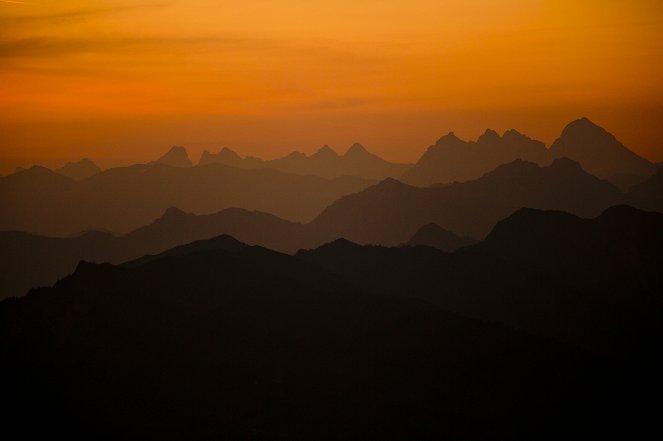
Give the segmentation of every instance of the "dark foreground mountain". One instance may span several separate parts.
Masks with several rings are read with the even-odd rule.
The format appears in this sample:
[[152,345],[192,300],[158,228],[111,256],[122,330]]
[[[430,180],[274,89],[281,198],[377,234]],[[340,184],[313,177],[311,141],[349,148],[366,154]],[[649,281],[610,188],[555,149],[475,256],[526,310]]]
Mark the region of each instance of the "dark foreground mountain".
[[53,238],[12,231],[0,233],[0,299],[10,296],[22,296],[32,287],[52,285],[60,278],[74,271],[79,261],[120,263],[147,255],[157,254],[176,246],[224,234],[228,234],[252,245],[261,245],[273,249],[295,252],[304,242],[304,228],[302,224],[286,221],[269,214],[235,208],[227,209],[211,215],[194,215],[171,207],[154,222],[122,236],[101,232],[87,232],[79,236],[67,238]]
[[7,383],[2,396],[8,404],[2,429],[28,438],[43,434],[70,439],[362,439],[557,439],[561,437],[621,435],[620,428],[635,436],[648,429],[647,420],[654,412],[643,405],[641,378],[614,364],[540,338],[448,313],[417,299],[369,294],[311,263],[257,247],[239,246],[226,238],[217,242],[221,248],[199,244],[182,253],[172,253],[126,267],[80,263],[75,273],[50,288],[36,289],[22,299],[9,299],[0,303],[0,354]]
[[663,212],[663,168],[657,171],[657,173],[650,178],[639,184],[632,186],[627,194],[629,203],[641,209]]
[[101,169],[97,165],[87,158],[85,158],[75,162],[69,162],[61,168],[55,171],[60,174],[75,180],[82,180],[101,172]]
[[594,350],[624,357],[634,352],[651,359],[661,359],[661,352],[652,349],[663,334],[663,274],[660,269],[663,246],[663,214],[645,212],[626,206],[616,206],[594,219],[582,219],[564,212],[522,209],[497,224],[485,241],[450,254],[426,247],[385,248],[375,246],[363,247],[344,240],[339,240],[311,251],[300,251],[296,256],[324,267],[348,281],[372,292],[415,296],[464,315],[493,322],[500,322],[516,328]]
[[122,233],[147,224],[159,216],[170,206],[176,206],[186,211],[202,214],[215,212],[225,208],[236,207],[269,212],[281,217],[298,221],[309,221],[333,201],[344,195],[365,189],[372,182],[352,177],[332,179],[290,174],[268,169],[243,170],[218,164],[186,168],[155,164],[109,169],[81,181],[74,181],[44,168],[35,167],[0,179],[0,230],[18,230],[57,236],[75,234],[92,229],[107,230]]
[[290,173],[321,176],[327,178],[334,178],[344,176],[356,176],[368,179],[381,180],[389,177],[398,178],[412,165],[391,163],[367,151],[361,144],[355,143],[348,149],[344,155],[339,155],[328,146],[324,146],[311,156],[298,152],[294,152],[284,157],[272,160],[265,160],[253,157],[241,158],[236,152],[224,147],[219,153],[213,154],[207,151],[203,152],[199,164],[203,165],[213,163],[218,163],[246,169],[271,168]]

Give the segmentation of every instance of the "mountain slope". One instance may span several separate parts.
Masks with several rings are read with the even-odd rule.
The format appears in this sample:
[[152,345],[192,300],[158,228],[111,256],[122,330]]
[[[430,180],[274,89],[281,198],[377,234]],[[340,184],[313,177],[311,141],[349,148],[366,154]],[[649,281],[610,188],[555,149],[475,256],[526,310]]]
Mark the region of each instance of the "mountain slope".
[[0,302],[0,350],[4,371],[12,380],[2,396],[11,403],[5,429],[19,428],[29,437],[46,428],[52,436],[66,433],[69,439],[119,439],[135,434],[142,439],[318,439],[325,438],[366,439],[449,438],[478,439],[492,436],[507,439],[555,438],[565,433],[583,433],[599,421],[618,421],[605,412],[618,402],[622,379],[611,375],[611,399],[597,387],[609,373],[595,372],[592,360],[562,346],[498,326],[456,316],[417,300],[364,294],[309,262],[256,247],[242,247],[233,251],[218,249],[160,257],[133,268],[81,263],[75,273],[52,288],[32,291],[27,297]]
[[550,153],[553,158],[566,157],[572,159],[580,163],[584,169],[600,178],[623,184],[622,188],[627,188],[632,184],[640,182],[656,172],[656,166],[647,160],[639,156],[627,148],[610,133],[595,124],[586,118],[581,118],[570,123],[564,128],[561,135],[550,147]]
[[576,162],[560,158],[548,167],[540,167],[533,163],[518,161],[500,167],[476,180],[442,187],[428,188],[413,187],[394,180],[386,180],[361,192],[343,197],[330,206],[309,225],[312,235],[319,240],[328,241],[343,237],[355,242],[394,245],[407,241],[423,224],[434,223],[457,234],[478,238],[485,237],[498,220],[508,216],[521,207],[562,210],[588,217],[597,215],[606,208],[623,200],[623,195],[612,185],[584,172]]
[[296,256],[322,266],[364,289],[401,296],[416,296],[467,316],[504,324],[603,352],[626,354],[642,349],[641,356],[660,360],[660,353],[649,350],[663,331],[661,323],[663,316],[663,275],[660,271],[660,256],[663,251],[663,214],[646,212],[625,206],[615,206],[593,219],[582,219],[564,212],[522,209],[498,223],[485,241],[449,254],[427,247],[386,248],[374,246],[360,246],[341,239],[311,251],[300,251]]
[[407,243],[410,247],[419,245],[428,246],[439,249],[446,252],[451,252],[462,247],[475,244],[476,241],[466,236],[461,237],[433,223],[430,223],[423,226],[413,235]]

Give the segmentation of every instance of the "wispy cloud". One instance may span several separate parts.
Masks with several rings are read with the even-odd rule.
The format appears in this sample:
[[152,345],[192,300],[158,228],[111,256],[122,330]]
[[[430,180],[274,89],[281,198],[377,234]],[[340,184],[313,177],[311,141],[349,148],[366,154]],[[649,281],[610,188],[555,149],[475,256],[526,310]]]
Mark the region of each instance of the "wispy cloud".
[[[0,17],[0,28],[7,29],[18,26],[39,25],[51,24],[70,21],[83,20],[96,16],[121,12],[139,9],[145,9],[160,8],[170,6],[172,3],[168,1],[154,1],[156,2],[136,3],[129,5],[121,5],[106,7],[82,9],[71,10],[59,12],[19,15]],[[4,0],[0,0],[3,3],[13,3],[29,5],[33,5],[36,3]]]

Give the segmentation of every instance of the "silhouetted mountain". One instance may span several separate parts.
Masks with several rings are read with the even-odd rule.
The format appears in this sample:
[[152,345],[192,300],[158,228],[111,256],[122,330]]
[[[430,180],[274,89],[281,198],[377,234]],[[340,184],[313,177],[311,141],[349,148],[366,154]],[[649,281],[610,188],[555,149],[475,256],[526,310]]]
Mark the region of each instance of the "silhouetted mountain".
[[655,175],[639,184],[632,186],[627,194],[627,198],[630,204],[642,209],[663,212],[663,169],[659,169]]
[[302,224],[286,221],[269,214],[235,208],[226,209],[211,215],[196,215],[171,207],[160,218],[148,225],[137,229],[123,236],[114,236],[107,233],[89,232],[79,236],[67,238],[52,238],[11,231],[0,233],[0,299],[11,296],[22,296],[32,287],[52,285],[60,278],[72,272],[79,261],[120,263],[146,255],[155,254],[180,245],[225,234],[229,234],[251,245],[260,245],[282,251],[292,252],[311,242],[305,241],[305,230]]
[[185,147],[179,146],[173,146],[168,152],[155,161],[155,163],[168,166],[175,167],[192,167],[192,162],[189,158]]
[[325,267],[348,281],[372,292],[416,296],[467,316],[504,324],[599,351],[628,358],[628,354],[642,350],[638,356],[660,360],[661,354],[650,351],[656,339],[663,335],[663,274],[660,270],[660,257],[663,250],[663,215],[616,205],[594,219],[582,219],[564,212],[522,209],[497,224],[485,241],[449,254],[426,247],[384,248],[376,246],[361,246],[340,240],[310,251],[299,251],[298,257]]
[[476,243],[475,239],[465,236],[461,237],[449,231],[442,228],[436,224],[431,223],[423,226],[417,231],[407,243],[410,246],[424,245],[439,249],[446,252],[452,252],[461,247],[471,245]]
[[430,146],[415,165],[403,174],[402,181],[414,185],[423,186],[475,179],[500,165],[519,159],[547,166],[554,159],[566,157],[578,162],[589,173],[610,181],[624,191],[655,173],[655,165],[629,150],[611,134],[594,124],[585,117],[572,122],[565,127],[561,135],[548,150],[542,142],[534,140],[513,130],[506,131],[502,137],[489,128],[476,142],[459,140],[452,132],[438,140],[435,145]]
[[101,172],[101,170],[97,165],[87,158],[84,158],[77,162],[69,162],[61,168],[55,171],[60,174],[68,177],[75,180],[82,180]]
[[656,170],[656,166],[647,160],[639,156],[627,148],[610,133],[595,124],[586,118],[582,118],[568,124],[563,130],[562,135],[550,146],[550,153],[553,158],[566,157],[572,159],[580,163],[585,170],[603,179],[607,179],[624,189],[628,189],[631,185],[641,182],[648,177],[654,174]]
[[281,217],[301,221],[308,221],[318,214],[329,204],[340,197],[366,188],[372,182],[354,177],[330,179],[285,173],[268,169],[246,170],[215,164],[205,166],[184,168],[153,164],[109,169],[82,181],[77,182],[43,168],[37,167],[0,179],[0,230],[20,230],[49,235],[68,235],[92,229],[126,232],[150,222],[172,205],[193,213],[210,213],[231,207],[238,207],[269,212]]
[[520,159],[542,165],[550,163],[545,145],[513,130],[506,131],[501,138],[494,130],[488,130],[475,142],[468,142],[461,140],[452,132],[438,140],[435,145],[430,146],[424,154],[414,166],[403,174],[402,181],[413,185],[424,186],[439,183],[461,182],[475,179],[501,165]]
[[622,201],[623,196],[616,187],[583,171],[577,163],[567,159],[559,159],[547,167],[540,167],[535,164],[518,160],[510,164],[504,165],[474,181],[452,184],[444,187],[424,188],[410,186],[392,179],[388,179],[359,193],[348,195],[336,201],[307,226],[310,233],[318,243],[344,237],[354,242],[396,245],[408,241],[423,224],[434,223],[457,234],[479,239],[484,237],[498,220],[505,218],[521,207],[562,210],[588,217],[597,215],[606,208]]
[[310,263],[258,247],[239,247],[233,250],[196,248],[193,253],[162,256],[132,268],[81,263],[74,274],[50,288],[34,290],[24,298],[0,302],[0,353],[7,382],[2,398],[12,405],[5,412],[5,432],[17,429],[28,439],[45,429],[52,436],[74,439],[318,439],[533,439],[556,439],[571,433],[581,435],[619,434],[617,422],[634,431],[630,412],[641,412],[642,402],[622,397],[624,391],[643,391],[632,377],[566,347],[498,326],[456,316],[416,299],[369,295]]
[[326,145],[309,157],[299,152],[294,152],[282,158],[271,160],[264,160],[253,157],[241,158],[236,152],[224,147],[218,154],[212,154],[207,151],[203,152],[199,164],[203,165],[213,163],[218,163],[246,169],[271,168],[290,173],[321,176],[327,178],[332,178],[344,176],[358,176],[363,178],[380,180],[389,177],[399,178],[411,165],[391,163],[367,151],[361,144],[354,143],[343,156],[338,155],[332,148]]
[[[460,242],[443,237],[429,237],[424,243],[451,250],[466,243],[472,237],[483,238],[497,222],[523,206],[565,210],[585,216],[596,215],[608,206],[621,201],[622,195],[611,185],[585,173],[574,162],[559,159],[551,166],[543,168],[520,161],[501,167],[478,180],[436,188],[417,188],[389,179],[362,192],[338,200],[313,221],[307,224],[293,223],[269,214],[238,209],[226,209],[211,215],[194,215],[172,207],[154,222],[122,236],[106,240],[101,244],[81,238],[55,239],[10,232],[0,233],[0,239],[8,244],[0,250],[0,261],[4,274],[0,297],[23,295],[31,287],[51,284],[74,269],[79,260],[119,263],[187,243],[227,233],[244,242],[290,253],[302,248],[312,248],[343,236],[362,244],[398,245],[408,242],[422,226],[432,223],[461,235]],[[235,183],[245,174],[260,174],[260,182],[275,182],[263,176],[281,177],[281,173],[270,170],[244,171],[213,164],[209,166],[181,169],[144,166],[106,171],[85,181],[87,185],[108,174],[119,174],[94,187],[94,194],[112,194],[119,199],[138,200],[144,217],[158,208],[161,191],[178,196],[177,201],[190,203],[207,200],[209,183],[220,177],[218,187],[242,188]],[[106,206],[92,204],[74,213],[53,202],[47,214],[52,218],[61,216],[63,224],[80,230],[93,223],[85,216],[94,216],[95,222],[101,222],[101,215],[108,217],[106,225],[115,220],[125,222],[136,215],[130,212],[117,213]],[[80,195],[80,184],[44,169],[31,172],[60,184],[41,184],[36,187],[54,190],[55,196],[44,197],[35,187],[30,193],[42,195],[40,207],[47,206],[44,201],[60,201],[62,193]],[[285,175],[287,179],[301,180],[303,189],[296,193],[293,187],[289,203],[301,203],[303,195],[310,195],[310,200],[322,199],[310,182],[326,182],[316,177]],[[131,182],[131,187],[122,198],[112,192],[118,182]],[[202,183],[193,187],[201,191],[181,192],[176,188],[179,183],[190,188],[197,179]],[[49,225],[48,219],[30,217],[31,225]],[[250,199],[232,199],[237,204],[265,195],[249,193]],[[114,198],[105,205],[120,206]],[[226,174],[234,175],[234,180],[222,180]],[[266,186],[255,186],[255,190],[269,191]],[[201,178],[200,169],[210,172]]]

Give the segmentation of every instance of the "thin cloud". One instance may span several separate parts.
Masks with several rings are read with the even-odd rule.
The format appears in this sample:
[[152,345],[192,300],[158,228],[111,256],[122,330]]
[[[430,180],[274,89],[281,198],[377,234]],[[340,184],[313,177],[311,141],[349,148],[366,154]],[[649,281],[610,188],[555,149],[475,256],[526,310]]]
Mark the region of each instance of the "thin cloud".
[[[38,14],[20,15],[8,17],[0,17],[0,27],[6,29],[10,27],[51,24],[75,20],[83,20],[95,16],[122,12],[131,10],[161,8],[169,6],[173,3],[164,1],[160,2],[140,3],[136,4],[89,9],[81,9],[45,14]],[[0,0],[0,2],[7,3],[17,3],[29,5],[34,5],[34,3],[4,0]]]

